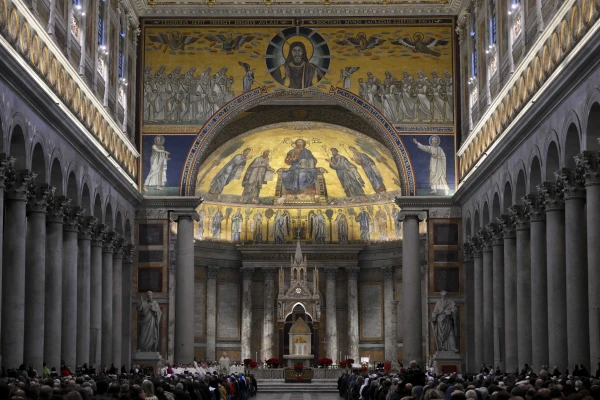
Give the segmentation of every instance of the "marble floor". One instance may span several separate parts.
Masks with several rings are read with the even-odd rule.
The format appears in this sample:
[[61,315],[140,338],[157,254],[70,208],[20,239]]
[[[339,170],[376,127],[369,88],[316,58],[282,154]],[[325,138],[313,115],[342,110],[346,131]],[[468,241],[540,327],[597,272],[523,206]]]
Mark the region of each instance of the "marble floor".
[[250,399],[263,400],[341,400],[343,399],[336,394],[338,393],[320,393],[293,392],[289,393],[264,393],[262,394],[258,393],[256,397]]

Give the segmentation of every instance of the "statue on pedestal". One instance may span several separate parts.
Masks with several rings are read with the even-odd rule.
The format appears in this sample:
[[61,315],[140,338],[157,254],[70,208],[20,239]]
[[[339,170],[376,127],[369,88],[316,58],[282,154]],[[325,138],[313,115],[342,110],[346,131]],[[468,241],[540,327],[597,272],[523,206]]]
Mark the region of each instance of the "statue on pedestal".
[[160,346],[159,340],[160,324],[162,312],[157,301],[153,299],[153,294],[151,290],[146,293],[146,300],[141,298],[136,308],[139,313],[138,351],[143,352],[159,352]]
[[433,331],[436,342],[437,351],[447,351],[458,352],[457,344],[459,320],[458,310],[454,301],[446,298],[447,292],[442,290],[441,295],[442,297],[436,304],[430,318],[433,327]]

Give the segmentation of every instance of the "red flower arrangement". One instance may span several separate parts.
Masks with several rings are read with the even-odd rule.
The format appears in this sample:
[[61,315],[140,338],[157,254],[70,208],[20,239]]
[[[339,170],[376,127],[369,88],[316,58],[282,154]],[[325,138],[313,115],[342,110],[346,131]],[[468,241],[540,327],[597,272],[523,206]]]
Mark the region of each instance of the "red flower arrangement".
[[333,363],[332,359],[324,357],[318,360],[318,364],[322,366],[323,367],[327,367],[332,365]]
[[346,359],[345,361],[349,367],[351,367],[355,360],[351,358]]
[[281,364],[279,359],[277,358],[271,358],[266,361],[266,363],[267,365],[272,368],[277,368]]
[[340,363],[340,367],[343,369],[345,369],[347,366],[347,362],[345,361],[341,361]]
[[296,364],[295,363],[294,370],[297,371],[302,371],[304,368],[302,364],[300,363]]
[[248,359],[244,359],[243,362],[244,366],[247,367],[249,366],[252,361],[252,359],[246,358]]
[[259,364],[255,361],[250,361],[249,366],[249,368],[253,369],[257,367],[258,365]]

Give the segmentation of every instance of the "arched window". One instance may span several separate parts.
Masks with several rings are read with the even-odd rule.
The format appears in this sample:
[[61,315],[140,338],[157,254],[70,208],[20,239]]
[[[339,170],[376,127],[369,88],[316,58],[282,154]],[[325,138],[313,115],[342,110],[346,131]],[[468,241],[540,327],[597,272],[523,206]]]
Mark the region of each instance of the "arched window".
[[105,18],[106,6],[106,2],[105,0],[101,0],[99,3],[98,26],[98,32],[97,30],[98,38],[98,46],[100,47],[104,47],[105,45]]
[[126,35],[123,22],[120,22],[120,33],[118,41],[118,76],[121,80],[125,78],[125,58],[124,53],[125,41]]
[[478,70],[477,55],[476,31],[476,23],[475,18],[471,18],[471,29],[472,49],[472,76],[476,78]]
[[497,24],[496,5],[496,1],[492,0],[491,4],[490,23],[490,46],[492,46],[496,44],[497,38]]

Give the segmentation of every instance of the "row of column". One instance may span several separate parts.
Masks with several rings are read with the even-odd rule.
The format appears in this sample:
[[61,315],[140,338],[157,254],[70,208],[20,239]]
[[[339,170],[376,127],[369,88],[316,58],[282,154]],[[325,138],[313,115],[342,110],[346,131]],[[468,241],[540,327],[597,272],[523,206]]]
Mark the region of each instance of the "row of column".
[[522,204],[511,206],[508,213],[481,230],[463,246],[467,271],[467,293],[468,313],[475,329],[468,331],[468,369],[474,372],[480,363],[491,363],[511,373],[527,363],[537,371],[544,365],[556,366],[562,371],[574,368],[575,364],[583,364],[589,367],[600,361],[600,334],[599,330],[600,288],[600,250],[597,243],[600,233],[600,155],[596,152],[584,152],[576,157],[577,169],[564,168],[555,173],[556,181],[541,183],[536,192],[522,198]]
[[131,274],[132,248],[92,217],[83,216],[85,209],[71,205],[71,200],[63,196],[54,196],[54,187],[34,184],[35,175],[29,171],[15,171],[14,159],[4,154],[0,154],[0,212],[1,230],[2,267],[1,324],[0,339],[2,355],[2,365],[11,368],[31,364],[40,374],[45,361],[49,368],[60,369],[61,358],[71,368],[87,363],[99,369],[102,364],[130,364],[129,333],[125,336],[123,331],[124,321],[131,319],[130,308],[123,308],[123,297],[130,303],[130,285],[123,287],[121,278],[123,273]]
[[[339,357],[336,294],[336,286],[337,268],[325,268],[326,284],[326,293],[325,297],[326,307],[326,356],[337,361]],[[384,267],[384,304],[386,317],[384,322],[385,342],[385,358],[394,362],[397,358],[397,325],[395,308],[398,302],[393,299],[393,267]],[[276,271],[274,268],[263,268],[264,284],[264,305],[262,345],[262,358],[267,359],[273,357],[274,339],[274,279]],[[359,268],[355,267],[346,267],[348,282],[348,345],[347,354],[355,360],[359,359],[358,283],[357,283]],[[242,268],[242,325],[241,338],[242,358],[252,358],[251,348],[252,302],[251,291],[253,272],[253,268]],[[208,267],[207,292],[207,359],[215,359],[216,336],[215,332],[216,312],[216,283],[217,267]]]

